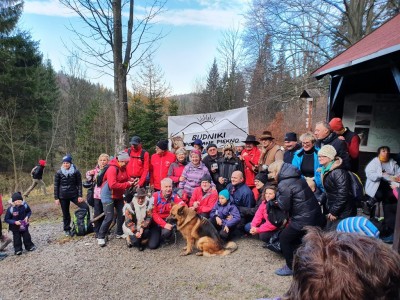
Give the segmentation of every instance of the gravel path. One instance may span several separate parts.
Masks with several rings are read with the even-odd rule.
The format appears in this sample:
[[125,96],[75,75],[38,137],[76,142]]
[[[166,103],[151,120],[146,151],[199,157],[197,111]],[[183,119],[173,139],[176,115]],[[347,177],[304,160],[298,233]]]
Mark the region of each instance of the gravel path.
[[194,255],[184,256],[179,255],[184,243],[180,234],[176,244],[165,246],[159,249],[140,252],[136,249],[126,247],[124,240],[118,240],[111,237],[107,246],[103,248],[98,247],[92,234],[84,237],[65,238],[61,231],[61,222],[52,222],[46,223],[33,223],[30,228],[32,238],[38,249],[33,252],[24,252],[22,256],[13,255],[12,243],[7,248],[8,257],[0,262],[0,299],[114,299],[128,298],[157,299],[252,299],[282,295],[288,289],[291,277],[281,277],[274,275],[273,271],[284,264],[283,258],[261,247],[261,242],[249,237],[236,240],[239,247],[233,254],[223,257],[198,257]]

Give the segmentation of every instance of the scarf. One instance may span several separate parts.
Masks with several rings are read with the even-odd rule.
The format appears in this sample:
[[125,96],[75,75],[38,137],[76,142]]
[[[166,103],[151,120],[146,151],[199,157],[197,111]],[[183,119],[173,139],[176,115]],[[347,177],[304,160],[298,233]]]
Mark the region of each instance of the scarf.
[[378,157],[380,161],[380,162],[384,162],[385,163],[389,161],[390,157],[389,156],[385,157],[382,157],[380,154]]
[[62,166],[61,165],[61,170],[62,174],[68,177],[68,176],[72,176],[74,174],[75,170],[75,168],[73,164],[71,164],[70,168],[68,170],[66,169]]
[[332,161],[326,166],[322,166],[321,170],[321,174],[323,175],[328,172],[329,172],[334,162],[334,160]]
[[138,230],[140,230],[141,226],[146,217],[147,209],[147,197],[141,206],[137,201],[137,197],[134,197],[132,201],[134,207],[135,215],[136,213],[137,224]]

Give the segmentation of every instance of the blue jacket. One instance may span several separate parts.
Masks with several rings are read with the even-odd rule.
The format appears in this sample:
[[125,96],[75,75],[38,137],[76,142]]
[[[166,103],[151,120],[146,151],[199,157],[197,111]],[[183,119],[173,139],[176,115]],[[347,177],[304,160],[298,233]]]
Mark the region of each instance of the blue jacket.
[[[320,166],[318,159],[318,151],[321,149],[315,146],[314,147],[314,181],[316,185],[319,190],[324,191],[324,189],[321,180],[321,175],[319,171],[317,171]],[[292,165],[296,167],[299,170],[301,170],[301,166],[304,156],[304,150],[302,147],[301,149],[295,152],[292,162]]]
[[23,202],[22,205],[18,206],[10,206],[7,210],[4,221],[9,224],[9,230],[12,231],[19,231],[20,226],[15,224],[16,221],[20,221],[25,219],[27,216],[29,219],[32,213],[31,210],[29,206],[26,202]]
[[[229,201],[226,205],[221,205],[219,201],[217,201],[214,206],[210,213],[210,218],[214,218],[212,217],[217,216],[222,219],[222,226],[227,226],[230,228],[238,224],[241,220],[240,213],[237,207]],[[229,222],[226,218],[231,214],[232,218]]]
[[230,195],[230,199],[234,205],[235,204],[238,207],[242,206],[243,207],[250,207],[248,208],[254,207],[255,202],[253,193],[249,187],[244,183],[241,183],[235,186],[232,185],[232,183],[229,183],[226,189],[229,191]]

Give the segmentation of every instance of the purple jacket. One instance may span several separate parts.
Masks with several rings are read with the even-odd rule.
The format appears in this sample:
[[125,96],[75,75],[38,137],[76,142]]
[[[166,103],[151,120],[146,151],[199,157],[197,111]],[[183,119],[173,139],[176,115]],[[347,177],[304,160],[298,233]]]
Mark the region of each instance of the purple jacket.
[[[207,168],[203,162],[200,162],[199,166],[194,166],[191,161],[185,167],[182,173],[182,175],[185,179],[185,180],[179,183],[179,188],[183,189],[188,195],[190,197],[192,196],[193,190],[201,184],[201,178],[206,174],[210,176],[209,172]],[[212,186],[216,186],[213,184],[212,182]]]
[[[217,216],[222,219],[222,224],[223,226],[227,226],[230,228],[238,224],[239,223],[241,219],[239,210],[235,205],[230,202],[228,202],[225,206],[221,205],[219,201],[217,201],[210,213],[210,218],[214,218],[212,217]],[[232,219],[228,221],[226,219],[230,214],[233,218]]]

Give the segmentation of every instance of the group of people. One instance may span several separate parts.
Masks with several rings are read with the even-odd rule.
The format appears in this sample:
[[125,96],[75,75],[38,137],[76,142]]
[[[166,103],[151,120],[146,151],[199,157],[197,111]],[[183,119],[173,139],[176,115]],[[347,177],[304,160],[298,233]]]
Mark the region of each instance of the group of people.
[[[341,220],[357,215],[355,199],[351,192],[351,184],[349,171],[358,172],[359,137],[344,126],[339,118],[333,118],[330,123],[318,122],[313,133],[308,132],[301,135],[298,141],[296,132],[285,133],[284,147],[277,144],[271,131],[264,131],[258,139],[253,135],[248,135],[246,139],[237,145],[227,143],[219,153],[217,146],[211,143],[204,147],[201,140],[192,141],[193,148],[189,153],[183,148],[175,149],[174,153],[168,150],[168,139],[157,142],[155,154],[151,155],[143,149],[140,137],[132,136],[128,149],[120,152],[112,159],[106,154],[101,154],[95,168],[86,172],[86,180],[93,184],[94,230],[99,246],[105,247],[111,223],[116,220],[116,238],[125,238],[129,247],[157,249],[162,243],[170,241],[175,227],[167,219],[173,204],[186,205],[211,222],[223,240],[228,242],[233,236],[253,235],[268,244],[273,235],[278,234],[280,245],[286,264],[274,273],[283,276],[292,275],[293,257],[305,234],[307,226],[320,227],[327,231],[335,230]],[[400,170],[394,160],[389,157],[390,151],[388,146],[378,148],[378,156],[369,163],[366,169],[366,193],[372,198],[383,203],[386,228],[385,237],[393,237],[394,223],[397,201],[396,192],[390,182],[400,182]],[[82,195],[82,177],[69,154],[62,158],[62,167],[56,172],[54,180],[54,192],[55,204],[60,205],[63,215],[63,227],[66,237],[71,234],[70,201],[81,208],[90,209]],[[276,210],[280,210],[286,219],[278,224],[276,220]],[[32,248],[28,241],[27,250]]]

